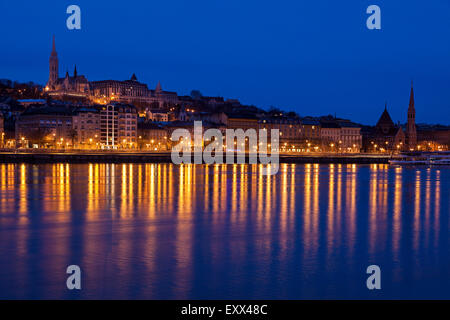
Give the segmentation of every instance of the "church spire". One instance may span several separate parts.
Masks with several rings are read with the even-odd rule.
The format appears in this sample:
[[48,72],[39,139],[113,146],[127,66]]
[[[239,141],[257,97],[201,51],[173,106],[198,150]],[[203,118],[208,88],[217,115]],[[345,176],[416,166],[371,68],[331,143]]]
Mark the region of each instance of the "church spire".
[[414,94],[413,85],[413,81],[411,81],[411,88],[410,95],[409,108],[413,110],[414,108]]
[[57,57],[56,47],[55,42],[55,35],[53,35],[52,42],[52,46],[51,57]]
[[158,81],[155,91],[157,92],[161,92],[162,91],[162,87],[160,81]]
[[51,54],[49,60],[49,77],[48,84],[46,85],[50,86],[54,85],[57,81],[58,77],[58,60],[55,43],[55,37],[53,34],[52,45],[52,49]]
[[74,78],[78,77],[77,76],[77,70],[76,65],[75,63],[74,72]]
[[411,85],[410,98],[408,110],[407,114],[407,118],[406,135],[407,145],[410,150],[414,150],[416,148],[417,144],[417,134],[415,122],[415,107],[414,96],[413,83],[411,80]]

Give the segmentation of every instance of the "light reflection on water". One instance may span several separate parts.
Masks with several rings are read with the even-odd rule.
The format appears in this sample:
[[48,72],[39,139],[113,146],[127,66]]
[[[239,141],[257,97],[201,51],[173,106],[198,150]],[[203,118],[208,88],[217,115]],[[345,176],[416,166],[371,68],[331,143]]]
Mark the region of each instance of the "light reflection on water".
[[[229,299],[250,298],[273,299],[333,298],[450,298],[449,168],[391,167],[387,165],[320,164],[283,164],[276,176],[265,176],[260,165],[91,164],[0,164],[0,298],[138,298],[149,299],[216,298]],[[70,292],[65,289],[66,266],[78,263],[84,272],[81,292]],[[365,288],[366,269],[369,264],[378,264],[382,271],[382,292],[370,292]]]

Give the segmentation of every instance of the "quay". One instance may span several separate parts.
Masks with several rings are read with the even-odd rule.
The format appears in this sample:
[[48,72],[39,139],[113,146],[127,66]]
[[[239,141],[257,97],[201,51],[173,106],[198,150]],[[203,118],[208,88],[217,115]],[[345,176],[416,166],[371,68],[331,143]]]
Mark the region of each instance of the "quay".
[[[172,163],[170,152],[123,152],[113,151],[91,152],[75,152],[71,151],[61,152],[28,152],[23,151],[19,152],[0,152],[0,163]],[[279,158],[279,163],[326,163],[359,164],[389,164],[390,155],[374,154],[288,154],[280,153]],[[248,163],[248,155],[246,155],[246,163]]]

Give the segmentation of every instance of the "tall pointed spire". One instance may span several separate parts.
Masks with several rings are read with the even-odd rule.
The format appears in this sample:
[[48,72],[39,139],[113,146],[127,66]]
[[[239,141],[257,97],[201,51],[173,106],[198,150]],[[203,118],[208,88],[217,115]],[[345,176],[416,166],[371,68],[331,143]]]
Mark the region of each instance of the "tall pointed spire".
[[74,78],[78,77],[77,76],[77,70],[76,65],[75,63],[74,72]]
[[413,83],[411,80],[411,85],[410,98],[408,110],[407,115],[406,138],[407,145],[410,150],[414,150],[416,148],[417,144],[417,134],[415,122],[415,107],[414,96]]
[[52,57],[56,57],[57,55],[55,41],[55,35],[53,35],[52,44],[51,58]]
[[413,85],[413,81],[411,81],[411,86],[410,97],[409,108],[414,109],[414,94]]
[[160,81],[158,81],[155,91],[160,92],[162,91],[162,87]]
[[48,84],[46,85],[50,86],[54,85],[57,81],[58,77],[58,60],[55,43],[55,37],[53,34],[52,45],[52,49],[49,61],[49,77]]

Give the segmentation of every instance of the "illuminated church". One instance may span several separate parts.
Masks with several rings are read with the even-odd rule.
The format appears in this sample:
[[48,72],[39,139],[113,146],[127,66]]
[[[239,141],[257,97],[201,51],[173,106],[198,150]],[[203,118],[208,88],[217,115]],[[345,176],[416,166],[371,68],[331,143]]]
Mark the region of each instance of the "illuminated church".
[[411,84],[410,98],[407,116],[406,130],[403,129],[400,123],[396,124],[393,122],[386,105],[384,110],[376,125],[373,127],[363,132],[364,148],[365,150],[370,152],[385,151],[406,151],[415,150],[417,146],[417,131],[415,121],[415,115],[414,94],[413,85]]
[[59,78],[59,63],[55,45],[55,37],[53,37],[52,49],[49,61],[49,79],[45,89],[48,95],[56,99],[81,99],[91,103],[104,104],[114,101],[142,106],[156,104],[160,107],[178,103],[178,96],[176,92],[167,91],[163,90],[159,81],[154,90],[149,89],[146,84],[139,82],[135,74],[132,75],[131,79],[122,81],[114,80],[88,81],[86,76],[78,74],[76,65],[72,76],[67,72],[64,78]]
[[73,97],[90,98],[90,83],[84,75],[78,75],[77,70],[75,65],[74,71],[71,77],[67,71],[65,77],[61,78],[59,76],[59,63],[57,54],[55,46],[55,38],[53,35],[53,41],[52,50],[49,61],[49,79],[45,89],[49,95],[55,97]]

